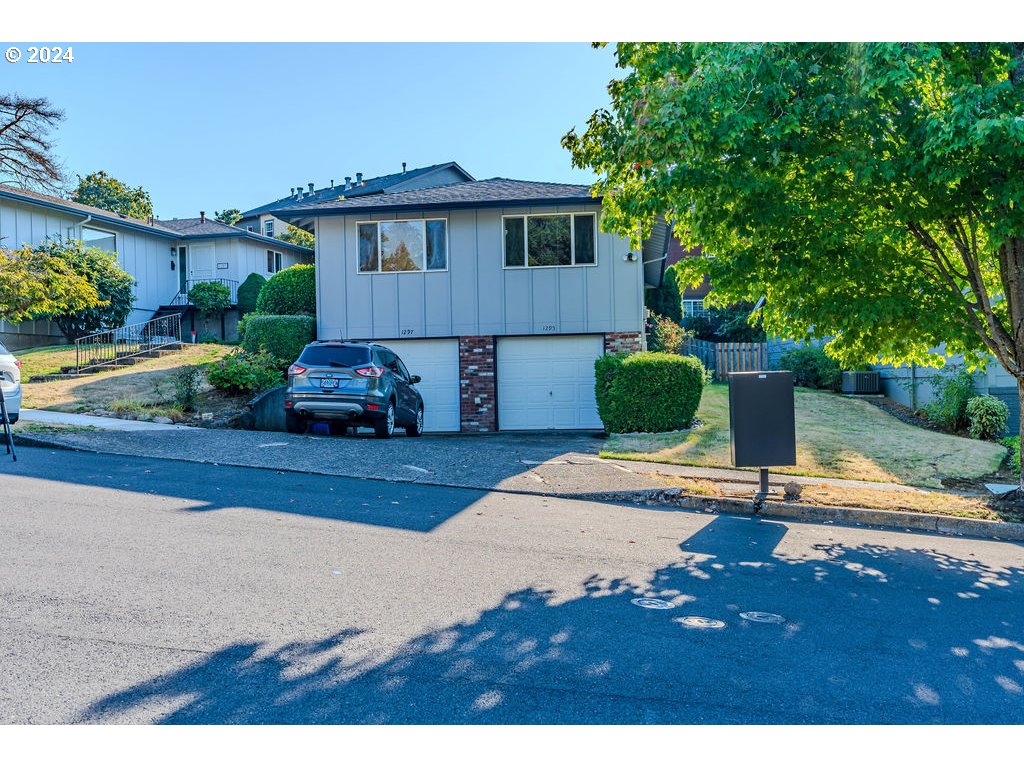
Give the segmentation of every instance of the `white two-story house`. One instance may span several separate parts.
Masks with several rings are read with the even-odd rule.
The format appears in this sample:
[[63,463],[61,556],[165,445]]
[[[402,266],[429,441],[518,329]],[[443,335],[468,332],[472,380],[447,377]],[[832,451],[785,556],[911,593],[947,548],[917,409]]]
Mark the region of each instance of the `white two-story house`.
[[465,431],[601,428],[595,401],[594,360],[606,352],[639,350],[643,347],[645,269],[650,282],[660,278],[668,227],[646,249],[632,248],[628,240],[600,231],[601,203],[586,186],[497,179],[489,179],[386,194],[296,204],[274,212],[278,218],[316,233],[318,338],[375,340],[385,343],[402,357],[411,373],[420,375],[428,431]]

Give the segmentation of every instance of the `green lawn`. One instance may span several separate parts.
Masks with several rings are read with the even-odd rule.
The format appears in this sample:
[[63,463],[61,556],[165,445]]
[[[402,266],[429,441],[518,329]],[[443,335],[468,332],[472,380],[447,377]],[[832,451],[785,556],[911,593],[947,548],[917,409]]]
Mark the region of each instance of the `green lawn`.
[[[924,487],[941,487],[941,478],[971,479],[991,474],[998,469],[1006,453],[1005,446],[926,430],[903,423],[867,402],[821,391],[797,389],[795,396],[797,444],[797,463],[795,467],[778,467],[777,471],[793,474],[902,483]],[[730,468],[728,389],[726,384],[712,384],[705,389],[697,416],[704,424],[699,428],[677,433],[611,436],[600,455],[606,458],[638,460],[684,465]]]

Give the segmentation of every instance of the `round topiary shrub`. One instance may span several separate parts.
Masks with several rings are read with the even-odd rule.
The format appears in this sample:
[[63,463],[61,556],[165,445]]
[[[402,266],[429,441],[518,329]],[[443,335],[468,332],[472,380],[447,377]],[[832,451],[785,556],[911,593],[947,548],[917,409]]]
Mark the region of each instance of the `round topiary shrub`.
[[295,265],[273,275],[260,290],[255,308],[260,314],[279,315],[316,314],[315,265]]
[[237,306],[241,315],[244,315],[255,310],[256,308],[259,295],[263,287],[267,282],[266,278],[257,273],[252,273],[242,282],[237,291]]
[[642,352],[629,355],[607,355],[595,361],[596,391],[599,414],[609,433],[639,432],[666,432],[690,427],[700,402],[704,381],[704,367],[696,357],[655,352]]
[[966,406],[966,414],[969,424],[969,433],[972,438],[989,440],[999,437],[1005,432],[1009,414],[1009,407],[1000,400],[990,395],[982,395],[968,399]]
[[314,340],[316,331],[316,319],[305,315],[254,315],[247,319],[242,345],[247,352],[252,353],[266,352],[287,365],[295,361],[308,343]]

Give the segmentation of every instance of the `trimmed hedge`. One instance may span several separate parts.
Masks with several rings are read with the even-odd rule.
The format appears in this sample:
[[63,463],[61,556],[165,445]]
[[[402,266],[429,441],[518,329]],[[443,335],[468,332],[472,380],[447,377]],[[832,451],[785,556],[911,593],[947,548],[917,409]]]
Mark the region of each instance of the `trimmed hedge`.
[[837,361],[828,356],[821,348],[810,346],[794,348],[786,352],[779,358],[779,370],[788,370],[792,372],[795,386],[836,391],[840,391],[842,384],[842,369]]
[[316,323],[315,318],[304,315],[255,315],[247,319],[242,347],[247,351],[254,354],[263,351],[273,356],[286,364],[290,364],[298,358],[306,344],[315,339]]
[[243,352],[227,355],[208,369],[207,379],[213,387],[228,394],[236,395],[249,394],[261,392],[283,383],[284,378],[276,358],[266,353],[253,354]]
[[257,273],[252,273],[242,282],[237,291],[237,304],[240,314],[244,315],[255,310],[260,292],[267,281],[263,276]]
[[608,433],[649,432],[666,432],[690,427],[700,402],[704,381],[704,367],[697,358],[657,352],[642,352],[631,354],[606,355],[595,360],[596,394],[599,414]]
[[982,395],[968,399],[966,406],[966,414],[969,424],[969,433],[972,438],[977,439],[991,440],[1000,436],[1005,432],[1009,415],[1009,409],[1007,405],[997,398],[989,395]]
[[316,306],[315,266],[299,264],[285,269],[273,275],[260,290],[255,309],[261,313],[271,315],[288,315],[307,314],[315,316]]

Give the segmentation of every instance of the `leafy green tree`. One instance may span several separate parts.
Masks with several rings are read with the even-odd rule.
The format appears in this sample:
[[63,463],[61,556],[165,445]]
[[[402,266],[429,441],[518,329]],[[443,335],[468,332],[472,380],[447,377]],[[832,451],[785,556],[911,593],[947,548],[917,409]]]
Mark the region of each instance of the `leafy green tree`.
[[104,328],[117,328],[125,324],[134,304],[134,277],[121,267],[115,254],[96,248],[86,246],[83,242],[55,237],[44,241],[37,249],[63,261],[70,266],[74,273],[83,278],[94,287],[101,302],[95,306],[71,312],[55,313],[50,316],[67,338],[71,341]]
[[583,135],[571,131],[562,139],[576,165],[598,172],[597,191],[604,195],[603,226],[623,234],[646,234],[659,216],[669,217],[684,245],[703,244],[707,256],[686,261],[682,276],[693,285],[706,271],[721,303],[766,297],[763,322],[768,333],[797,339],[834,336],[827,350],[847,365],[868,362],[942,364],[930,350],[945,341],[947,354],[964,353],[970,365],[980,365],[988,351],[1015,377],[1024,402],[1024,122],[1024,43],[796,44],[621,44],[617,47],[617,61],[627,74],[609,85],[611,109],[594,112]]
[[314,249],[315,239],[314,234],[289,224],[279,239],[285,242],[310,249]]
[[227,209],[223,211],[215,211],[215,219],[228,225],[234,225],[242,218],[240,209],[234,208],[236,209]]
[[208,321],[210,316],[216,315],[223,320],[223,312],[231,306],[230,289],[224,284],[212,281],[195,283],[188,291],[188,300],[194,306],[196,310],[204,319],[204,331],[208,331]]
[[41,316],[67,314],[102,306],[104,302],[93,285],[75,270],[69,262],[45,249],[35,249],[26,245],[17,250],[0,249],[0,319],[15,323]]
[[[686,317],[684,324],[699,339],[718,343],[725,342],[765,342],[766,336],[761,326],[760,313],[753,313],[753,302],[743,301],[726,307],[710,307],[705,304],[706,316]],[[752,324],[750,318],[754,315]]]
[[147,219],[153,215],[152,203],[149,194],[141,186],[133,188],[103,171],[99,171],[80,178],[78,185],[72,193],[72,199],[79,203],[93,206],[138,219]]

